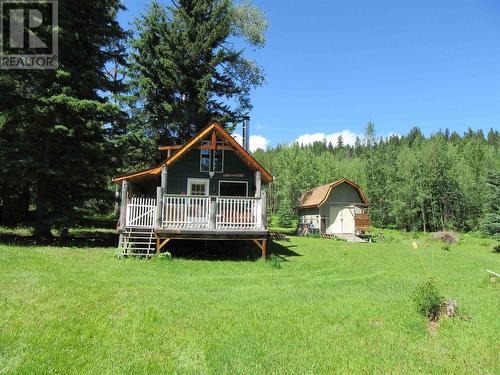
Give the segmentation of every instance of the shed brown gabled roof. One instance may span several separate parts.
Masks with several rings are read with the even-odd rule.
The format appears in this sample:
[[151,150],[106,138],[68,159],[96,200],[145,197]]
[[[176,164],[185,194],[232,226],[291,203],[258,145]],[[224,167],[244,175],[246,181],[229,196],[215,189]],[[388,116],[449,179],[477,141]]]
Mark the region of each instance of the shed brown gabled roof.
[[309,190],[303,193],[299,201],[298,208],[313,208],[321,206],[328,198],[333,188],[343,183],[347,183],[356,189],[362,202],[368,205],[369,203],[365,195],[360,187],[350,180],[346,178],[343,178],[334,182],[317,187]]

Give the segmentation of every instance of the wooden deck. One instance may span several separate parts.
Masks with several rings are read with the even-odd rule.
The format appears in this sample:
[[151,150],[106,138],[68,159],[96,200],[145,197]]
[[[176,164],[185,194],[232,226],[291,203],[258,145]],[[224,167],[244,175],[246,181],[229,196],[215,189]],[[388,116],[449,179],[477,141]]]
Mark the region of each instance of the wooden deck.
[[263,258],[266,254],[266,245],[268,236],[265,197],[239,197],[160,195],[156,199],[152,198],[132,197],[126,208],[124,220],[120,222],[120,242],[122,247],[129,248],[147,256],[160,252],[170,240],[241,240],[252,241],[261,249]]
[[126,207],[125,223],[119,227],[126,228],[148,228],[184,231],[207,231],[212,233],[242,231],[247,232],[262,231],[266,229],[267,219],[264,199],[252,197],[189,196],[165,195],[157,199],[149,198],[133,197]]

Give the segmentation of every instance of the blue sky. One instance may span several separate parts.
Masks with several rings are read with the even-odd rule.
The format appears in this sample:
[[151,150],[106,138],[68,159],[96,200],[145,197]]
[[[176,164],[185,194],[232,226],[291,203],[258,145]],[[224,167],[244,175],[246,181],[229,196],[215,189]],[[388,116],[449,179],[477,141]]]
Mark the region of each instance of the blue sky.
[[[499,128],[500,120],[500,2],[496,0],[389,1],[331,0],[288,1],[282,0],[253,0],[268,15],[269,23],[266,48],[248,53],[266,70],[266,84],[252,92],[251,133],[262,137],[253,139],[254,148],[267,142],[272,145],[300,139],[305,142],[325,136],[332,140],[343,130],[344,139],[360,134],[369,120],[374,121],[378,136],[385,136],[391,133],[405,134],[412,126],[419,126],[425,134],[447,128],[463,133],[469,126],[475,129]],[[119,15],[122,26],[129,28],[129,22],[139,15],[149,0],[124,0],[127,11]]]

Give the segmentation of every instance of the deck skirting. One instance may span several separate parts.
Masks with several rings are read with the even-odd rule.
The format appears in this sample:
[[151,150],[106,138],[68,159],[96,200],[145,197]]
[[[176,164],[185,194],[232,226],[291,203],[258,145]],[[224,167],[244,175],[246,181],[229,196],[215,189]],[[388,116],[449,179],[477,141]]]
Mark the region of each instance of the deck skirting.
[[267,230],[220,230],[186,229],[144,228],[130,227],[119,229],[120,235],[119,247],[124,248],[123,255],[137,255],[149,257],[155,253],[160,254],[163,248],[172,240],[190,240],[213,241],[229,240],[250,241],[256,244],[262,252],[262,258],[265,259],[266,255],[268,232]]

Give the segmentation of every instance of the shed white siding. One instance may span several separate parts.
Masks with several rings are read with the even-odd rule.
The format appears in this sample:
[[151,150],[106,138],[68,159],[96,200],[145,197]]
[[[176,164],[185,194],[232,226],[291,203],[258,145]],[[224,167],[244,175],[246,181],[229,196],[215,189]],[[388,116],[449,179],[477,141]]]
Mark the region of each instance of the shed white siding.
[[316,228],[320,229],[320,218],[319,209],[317,208],[306,208],[304,209],[299,209],[298,212],[299,220],[300,224],[311,224]]
[[346,183],[343,183],[333,188],[327,199],[320,208],[320,215],[324,222],[324,232],[329,234],[344,233],[350,233],[354,234],[355,230],[355,214],[359,213],[360,209],[354,206],[355,203],[363,203],[356,189],[352,186]]

